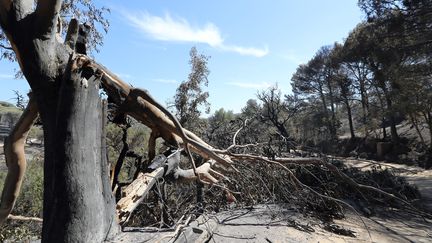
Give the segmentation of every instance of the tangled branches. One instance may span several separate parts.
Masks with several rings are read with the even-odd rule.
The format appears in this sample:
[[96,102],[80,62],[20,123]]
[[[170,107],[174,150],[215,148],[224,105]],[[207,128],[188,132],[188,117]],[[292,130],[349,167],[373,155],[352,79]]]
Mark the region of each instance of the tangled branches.
[[[72,67],[73,71],[81,73],[87,80],[95,77],[100,81],[101,87],[108,96],[108,102],[115,104],[115,116],[130,116],[151,129],[152,133],[149,140],[149,161],[155,156],[155,139],[161,137],[169,145],[185,151],[192,168],[183,170],[180,166],[180,156],[178,151],[175,155],[167,155],[159,167],[150,172],[141,172],[137,174],[137,178],[124,190],[126,195],[117,203],[117,211],[123,223],[127,222],[131,217],[161,178],[171,176],[178,181],[198,181],[211,186],[206,194],[211,196],[207,198],[208,206],[215,210],[219,210],[230,203],[237,201],[239,205],[249,205],[258,203],[277,202],[294,202],[303,210],[310,210],[314,212],[326,212],[327,218],[341,217],[343,205],[355,209],[352,205],[347,203],[346,199],[358,200],[362,199],[368,205],[372,200],[407,208],[424,216],[430,215],[417,211],[409,201],[416,198],[415,190],[410,189],[405,193],[390,190],[374,179],[374,174],[369,175],[366,179],[333,162],[323,158],[307,158],[266,156],[261,153],[247,153],[247,151],[261,151],[257,149],[249,149],[259,147],[264,144],[237,144],[237,138],[241,132],[247,125],[247,120],[234,132],[231,145],[223,150],[214,148],[193,133],[183,128],[174,116],[155,100],[144,90],[132,87],[113,74],[106,68],[83,55],[76,55]],[[197,167],[194,161],[194,155],[202,158],[204,163]],[[168,198],[159,198],[164,204],[172,200]],[[237,200],[233,197],[233,191],[240,193]],[[192,202],[189,197],[184,202]],[[407,186],[403,183],[397,186]],[[361,204],[356,206],[364,208]]]

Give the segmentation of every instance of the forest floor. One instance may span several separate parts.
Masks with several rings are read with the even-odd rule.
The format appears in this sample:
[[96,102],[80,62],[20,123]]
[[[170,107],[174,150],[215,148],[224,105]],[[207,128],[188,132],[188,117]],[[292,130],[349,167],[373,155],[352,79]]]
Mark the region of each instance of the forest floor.
[[[325,225],[320,220],[304,216],[294,208],[288,205],[257,205],[252,208],[236,209],[215,214],[205,214],[185,227],[174,242],[199,242],[212,236],[209,242],[393,242],[432,242],[432,222],[413,215],[401,212],[395,209],[388,208],[377,211],[375,215],[369,218],[358,215],[347,209],[346,218],[334,221],[331,225]],[[351,158],[337,158],[342,160],[348,165],[364,170],[368,170],[375,166],[391,169],[394,173],[405,177],[408,182],[417,186],[422,196],[421,202],[428,210],[432,212],[432,170],[425,170],[420,167]],[[148,232],[129,228],[127,234],[120,235],[114,242],[173,242],[172,236],[174,232]],[[42,152],[43,147],[35,144],[27,147],[26,151],[30,158]],[[0,143],[0,170],[7,170],[4,160],[3,145]],[[351,236],[344,236],[330,232],[324,228],[328,228],[354,234]]]
[[[259,205],[248,209],[237,209],[220,213],[203,215],[179,236],[176,242],[185,242],[184,239],[196,240],[199,235],[202,237],[211,235],[211,242],[345,242],[432,242],[432,221],[390,208],[376,209],[376,215],[369,217],[363,217],[349,210],[343,220],[336,220],[331,224],[324,224],[319,220],[310,217],[306,217],[286,205]],[[432,170],[425,170],[419,167],[350,158],[337,158],[342,160],[348,165],[364,170],[368,170],[375,166],[390,169],[395,173],[406,178],[409,183],[417,186],[422,196],[421,203],[430,213],[432,209]],[[332,233],[337,230],[349,236]],[[327,229],[332,228],[332,232]]]
[[[150,233],[132,229],[112,242],[253,242],[321,242],[389,242],[393,243],[400,242],[432,242],[432,221],[392,208],[375,208],[375,216],[367,217],[361,216],[348,209],[344,219],[335,221],[328,225],[315,218],[302,215],[298,210],[289,205],[257,205],[252,208],[236,209],[213,214],[209,213],[203,215],[183,229],[176,239],[172,238],[173,232],[156,232]],[[422,195],[421,204],[429,210],[432,210],[432,170],[425,170],[419,167],[351,158],[337,158],[342,160],[348,165],[364,170],[368,170],[375,166],[391,169],[394,173],[404,177],[412,184],[416,185]],[[336,230],[346,234],[344,235],[334,233]],[[334,230],[330,233],[329,228]]]
[[[343,220],[335,220],[331,225],[325,225],[319,220],[310,217],[306,217],[296,211],[297,210],[286,205],[257,205],[252,208],[227,211],[214,214],[205,214],[190,224],[177,235],[176,239],[172,238],[173,232],[144,232],[126,228],[127,232],[111,242],[228,242],[298,242],[302,243],[317,242],[371,242],[384,243],[389,242],[393,243],[400,242],[432,242],[432,223],[426,222],[420,218],[398,212],[382,212],[377,216],[367,218],[348,212]],[[330,232],[325,228],[327,227],[344,232],[352,236],[346,236]]]

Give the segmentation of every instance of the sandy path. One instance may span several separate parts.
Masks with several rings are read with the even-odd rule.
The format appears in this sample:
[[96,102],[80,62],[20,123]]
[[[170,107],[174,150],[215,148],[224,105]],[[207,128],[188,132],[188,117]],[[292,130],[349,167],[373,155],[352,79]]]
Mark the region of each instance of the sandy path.
[[[403,216],[397,218],[394,213],[388,212],[393,217],[383,218],[372,217],[370,218],[360,217],[351,213],[347,213],[345,219],[335,221],[336,224],[354,232],[355,237],[345,236],[338,235],[324,230],[321,222],[310,218],[306,218],[292,209],[278,205],[259,205],[251,209],[241,209],[215,214],[207,214],[202,216],[180,235],[179,239],[188,239],[192,242],[198,242],[193,240],[199,239],[199,235],[212,235],[212,239],[208,242],[225,242],[229,243],[252,242],[318,242],[322,243],[327,242],[375,242],[379,243],[414,242],[432,242],[432,224],[421,220]],[[367,229],[364,225],[362,221],[367,225]]]

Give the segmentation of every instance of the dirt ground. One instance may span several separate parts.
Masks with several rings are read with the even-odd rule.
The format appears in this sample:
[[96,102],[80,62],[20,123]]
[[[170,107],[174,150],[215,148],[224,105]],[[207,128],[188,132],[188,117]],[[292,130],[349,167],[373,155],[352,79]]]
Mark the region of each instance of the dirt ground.
[[233,212],[207,216],[209,221],[221,222],[213,229],[213,239],[209,242],[432,242],[432,223],[422,222],[418,219],[380,218],[374,217],[368,218],[360,217],[351,213],[343,220],[336,220],[335,224],[345,229],[352,231],[355,237],[343,236],[332,233],[325,230],[323,225],[309,218],[305,218],[291,210],[272,206],[259,206],[251,210],[240,210]]
[[[172,238],[174,231],[159,232],[155,229],[126,229],[127,233],[121,235],[110,242],[275,242],[386,242],[432,242],[432,222],[421,218],[391,210],[386,211],[369,218],[359,216],[352,212],[348,212],[344,220],[335,220],[336,227],[351,231],[356,237],[344,236],[329,232],[320,221],[302,215],[292,208],[285,205],[260,205],[247,209],[239,209],[213,214],[205,214],[182,229],[177,238]],[[345,163],[363,170],[369,170],[373,165],[391,169],[395,172],[407,178],[410,183],[417,185],[422,195],[422,203],[432,212],[432,170],[425,170],[418,167],[366,160],[360,160],[352,158],[344,158]],[[2,144],[0,144],[0,170],[6,170],[3,152]],[[30,158],[41,151],[37,146],[29,146]]]
[[[279,205],[262,205],[250,210],[240,210],[212,215],[204,215],[206,224],[212,227],[213,236],[209,242],[335,242],[428,242],[432,242],[432,221],[390,209],[380,212],[376,216],[368,218],[359,216],[350,211],[343,220],[335,220],[335,225],[354,232],[355,237],[343,236],[327,231],[321,223],[309,218],[305,218],[294,211]],[[369,170],[373,166],[379,166],[390,169],[396,173],[406,178],[408,182],[417,186],[422,196],[421,204],[432,213],[432,170],[425,170],[419,167],[349,158],[344,160],[346,164],[364,170]]]
[[288,206],[280,205],[258,205],[248,209],[240,209],[213,214],[204,214],[185,228],[173,239],[174,232],[152,232],[134,229],[126,229],[126,233],[110,242],[224,242],[228,243],[243,242],[269,242],[273,243],[282,242],[318,242],[322,243],[331,242],[374,242],[378,243],[415,242],[432,242],[432,223],[424,221],[419,218],[415,218],[388,211],[385,216],[366,218],[349,212],[344,220],[336,220],[334,224],[338,228],[351,231],[354,236],[343,236],[327,231],[322,223],[317,220],[304,217]]
[[[335,220],[333,226],[337,228],[352,232],[354,236],[344,236],[327,231],[323,223],[315,219],[303,216],[294,209],[286,205],[258,205],[248,209],[239,209],[213,214],[204,214],[181,231],[177,238],[172,238],[173,232],[147,232],[137,231],[129,232],[112,242],[250,242],[268,242],[272,243],[281,242],[368,242],[384,243],[411,242],[432,242],[432,221],[428,220],[392,209],[381,210],[377,215],[369,218],[360,216],[353,212],[348,211],[344,220]],[[373,161],[352,159],[342,159],[349,165],[365,170],[369,169],[373,166],[392,169],[394,172],[406,177],[409,182],[417,185],[422,195],[422,202],[427,208],[432,209],[432,171],[413,166],[399,165]]]

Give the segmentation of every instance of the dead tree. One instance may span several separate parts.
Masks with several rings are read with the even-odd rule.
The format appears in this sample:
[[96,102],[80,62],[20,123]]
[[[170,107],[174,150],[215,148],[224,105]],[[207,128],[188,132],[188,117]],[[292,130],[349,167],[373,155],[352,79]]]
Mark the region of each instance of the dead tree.
[[[5,0],[0,2],[0,24],[15,53],[21,69],[31,88],[43,125],[45,146],[44,157],[44,202],[42,242],[101,242],[113,236],[119,232],[114,200],[109,181],[109,172],[106,164],[101,131],[103,126],[102,107],[98,90],[102,86],[113,100],[128,114],[147,125],[158,135],[174,145],[185,144],[185,149],[189,150],[189,142],[181,140],[186,136],[193,138],[190,148],[207,157],[226,162],[222,157],[211,152],[204,152],[205,145],[195,136],[176,127],[174,123],[150,102],[146,93],[115,81],[107,70],[101,72],[91,72],[92,67],[83,66],[84,56],[77,55],[77,51],[84,53],[81,43],[77,43],[79,26],[76,21],[71,21],[67,36],[64,42],[57,37],[58,15],[62,2],[58,0],[38,0],[34,9],[34,1],[24,0]],[[3,194],[1,209],[5,208],[4,214],[8,214],[17,194],[25,167],[25,161],[22,140],[34,119],[33,112],[24,114],[10,138],[12,148],[6,157],[10,168],[7,182],[8,186]],[[196,173],[185,173],[184,177],[194,178]]]
[[[145,90],[133,88],[86,55],[81,42],[77,43],[79,29],[84,30],[75,20],[71,21],[65,41],[61,41],[57,36],[58,16],[62,0],[38,0],[34,9],[34,0],[1,0],[0,5],[0,24],[15,53],[21,69],[33,92],[32,100],[8,140],[5,154],[9,169],[5,189],[2,195],[0,221],[4,220],[10,212],[19,189],[25,169],[24,142],[28,130],[35,118],[36,110],[40,115],[43,125],[45,146],[44,155],[44,193],[42,242],[102,242],[121,233],[110,184],[103,132],[105,118],[102,111],[104,106],[99,97],[100,87],[106,92],[110,101],[117,105],[117,113],[129,115],[152,129],[149,144],[153,144],[156,137],[161,137],[168,143],[186,151],[194,169],[182,170],[175,161],[153,171],[151,175],[140,174],[137,181],[131,184],[132,189],[125,194],[132,196],[132,202],[122,204],[127,198],[120,201],[116,208],[122,220],[126,220],[139,200],[147,192],[153,179],[171,172],[177,180],[198,180],[205,183],[215,183],[224,176],[211,168],[217,164],[228,168],[232,166],[231,158],[251,160],[263,159],[233,154],[228,150],[219,150],[210,146],[194,134],[182,128],[174,116],[152,98]],[[201,155],[207,162],[196,169],[191,152]]]

